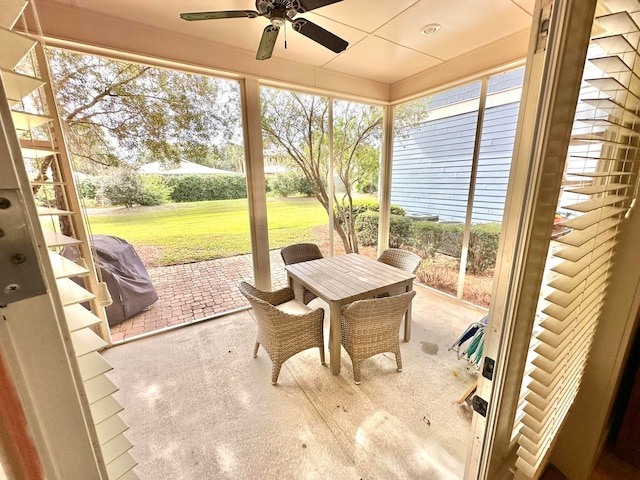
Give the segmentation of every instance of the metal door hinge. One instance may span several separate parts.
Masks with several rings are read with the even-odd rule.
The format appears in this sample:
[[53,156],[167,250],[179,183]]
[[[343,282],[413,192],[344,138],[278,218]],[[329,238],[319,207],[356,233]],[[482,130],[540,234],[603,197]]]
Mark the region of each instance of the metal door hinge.
[[477,395],[475,395],[472,400],[472,406],[475,412],[479,414],[484,417],[486,417],[488,408],[488,402]]
[[17,190],[0,189],[0,307],[18,301],[46,293],[46,289],[35,248],[30,232],[27,214],[25,207]]
[[540,9],[540,17],[538,27],[537,37],[536,42],[536,52],[538,52],[546,50],[547,43],[552,10],[553,6],[553,1],[547,1]]
[[493,375],[495,364],[495,360],[488,357],[485,357],[482,372],[482,376],[488,379],[488,380],[492,380],[493,379]]

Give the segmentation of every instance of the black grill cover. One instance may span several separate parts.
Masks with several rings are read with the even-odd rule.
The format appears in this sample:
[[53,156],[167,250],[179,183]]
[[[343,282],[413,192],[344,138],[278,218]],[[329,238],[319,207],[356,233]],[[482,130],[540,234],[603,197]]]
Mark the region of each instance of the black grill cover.
[[[103,281],[107,284],[113,303],[105,309],[110,327],[118,324],[149,306],[158,300],[157,292],[145,267],[133,246],[123,239],[114,236],[102,235],[93,235],[91,241],[96,253],[98,265],[101,271]],[[63,256],[72,260],[77,259],[77,252],[72,248],[66,247],[63,252]]]

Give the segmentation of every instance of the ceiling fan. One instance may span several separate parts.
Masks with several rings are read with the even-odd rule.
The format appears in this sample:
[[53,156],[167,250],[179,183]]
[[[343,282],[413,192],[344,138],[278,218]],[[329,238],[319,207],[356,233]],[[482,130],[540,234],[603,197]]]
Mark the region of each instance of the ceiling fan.
[[348,42],[328,31],[316,24],[302,18],[293,19],[299,13],[304,13],[330,4],[337,3],[343,0],[256,0],[256,11],[250,10],[240,10],[205,12],[181,13],[180,17],[185,20],[191,21],[248,17],[246,18],[266,17],[272,23],[264,29],[256,56],[257,60],[265,60],[271,57],[278,35],[280,27],[284,26],[286,21],[291,22],[293,29],[336,53],[344,51],[348,47]]

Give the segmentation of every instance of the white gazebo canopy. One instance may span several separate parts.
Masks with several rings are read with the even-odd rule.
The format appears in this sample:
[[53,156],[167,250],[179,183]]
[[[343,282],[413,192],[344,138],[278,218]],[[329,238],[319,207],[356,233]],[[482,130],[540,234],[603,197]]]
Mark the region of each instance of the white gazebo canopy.
[[193,162],[182,160],[178,168],[166,168],[158,161],[146,164],[139,168],[139,172],[143,174],[181,175],[185,175],[189,174],[193,175],[200,174],[236,174],[236,172],[213,168],[197,164]]

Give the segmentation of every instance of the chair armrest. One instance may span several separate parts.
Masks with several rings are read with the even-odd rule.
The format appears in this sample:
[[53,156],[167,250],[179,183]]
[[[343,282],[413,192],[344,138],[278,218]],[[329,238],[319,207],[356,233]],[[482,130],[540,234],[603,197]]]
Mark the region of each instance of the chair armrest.
[[[324,309],[321,308],[311,309],[298,300],[294,300],[307,310],[303,313],[297,313],[296,310],[301,311],[301,308],[291,305],[291,301],[286,303],[290,304],[283,309],[279,306],[275,306],[267,307],[270,311],[269,315],[274,323],[275,324],[281,324],[285,323],[290,324],[305,324],[316,322],[322,323],[324,316]],[[291,308],[294,306],[295,310]]]
[[289,287],[270,292],[267,292],[257,289],[247,282],[241,281],[239,285],[241,292],[245,292],[255,297],[272,305],[278,305],[294,299],[295,297],[293,290]]

